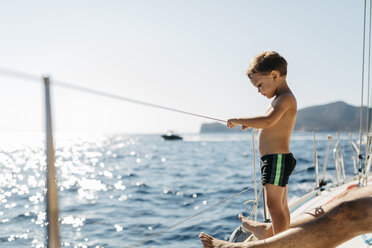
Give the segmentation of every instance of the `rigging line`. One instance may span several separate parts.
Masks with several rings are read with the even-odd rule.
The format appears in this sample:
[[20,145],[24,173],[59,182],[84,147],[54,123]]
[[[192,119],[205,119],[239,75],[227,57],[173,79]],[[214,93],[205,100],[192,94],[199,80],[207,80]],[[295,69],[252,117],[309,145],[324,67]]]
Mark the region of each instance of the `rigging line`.
[[[366,129],[366,136],[367,136],[370,129],[370,74],[371,50],[371,34],[372,32],[370,31],[372,22],[372,3],[370,0],[369,23],[369,30],[368,49],[368,58],[367,69],[368,67],[367,76],[367,110]],[[366,152],[364,153],[368,154],[369,143],[369,139],[367,139]]]
[[[253,157],[254,175],[254,182],[255,200],[255,206],[256,208],[252,208],[255,209],[255,221],[257,221],[257,205],[258,198],[257,193],[257,187],[256,170],[256,155],[254,134],[254,130],[253,128],[251,133],[252,135],[252,143]],[[253,210],[252,211],[253,214]],[[252,214],[251,215],[252,217]]]
[[6,76],[13,77],[25,80],[31,81],[35,81],[40,82],[42,78],[43,77],[38,76],[28,73],[17,71],[12,70],[5,68],[1,68],[0,66],[0,74],[2,74]]
[[291,173],[293,174],[304,171],[306,171],[312,168],[315,168],[315,165],[311,165],[313,166],[309,166],[305,168],[297,170],[295,170]]
[[[160,105],[146,102],[133,99],[117,95],[110,93],[100,91],[89,88],[74,85],[70,83],[63,82],[58,80],[53,80],[55,86],[66,88],[73,90],[111,98],[128,102],[132,103],[165,110],[184,114],[198,117],[226,123],[228,122],[225,120],[215,118],[203,115],[185,111]],[[30,74],[22,72],[7,69],[3,68],[0,68],[0,74],[23,79],[34,81],[40,81],[40,77]]]
[[174,228],[179,225],[195,217],[200,215],[221,204],[239,195],[240,195],[249,190],[253,188],[252,187],[248,187],[240,192],[232,195],[217,203],[203,210],[176,223],[168,227],[161,230],[156,233],[149,236],[135,243],[128,247],[129,248],[136,247],[149,241],[155,237],[156,237],[169,230]]
[[365,57],[365,43],[366,23],[366,4],[367,0],[365,0],[364,3],[364,19],[363,28],[364,26],[363,33],[363,45],[362,68],[362,79],[361,94],[361,98],[360,117],[360,135],[359,152],[360,150],[359,159],[359,184],[361,183],[362,173],[362,159],[363,161],[362,154],[362,147],[363,119],[363,104],[364,84],[364,77]]
[[171,111],[194,116],[208,119],[226,123],[228,121],[207,116],[194,113],[181,110],[164,106],[146,102],[133,99],[113,94],[100,91],[84,87],[78,86],[64,82],[56,80],[54,80],[54,84],[57,86],[75,90],[83,92],[107,97],[132,103],[142,105],[156,108]]

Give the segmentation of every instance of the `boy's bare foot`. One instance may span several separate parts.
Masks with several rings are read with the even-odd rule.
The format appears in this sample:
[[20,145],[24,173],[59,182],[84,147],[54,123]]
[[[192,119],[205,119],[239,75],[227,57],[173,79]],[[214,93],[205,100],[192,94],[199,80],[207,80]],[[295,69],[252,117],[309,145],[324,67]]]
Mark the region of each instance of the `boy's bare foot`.
[[263,223],[251,220],[250,220],[242,215],[243,214],[239,214],[239,219],[241,220],[243,227],[254,234],[257,238],[261,240],[273,236],[272,229],[272,225],[267,223]]
[[236,246],[234,245],[238,243],[232,243],[226,241],[220,240],[218,240],[214,238],[209,235],[202,232],[202,233],[199,234],[199,237],[202,243],[204,248],[225,248],[234,247]]

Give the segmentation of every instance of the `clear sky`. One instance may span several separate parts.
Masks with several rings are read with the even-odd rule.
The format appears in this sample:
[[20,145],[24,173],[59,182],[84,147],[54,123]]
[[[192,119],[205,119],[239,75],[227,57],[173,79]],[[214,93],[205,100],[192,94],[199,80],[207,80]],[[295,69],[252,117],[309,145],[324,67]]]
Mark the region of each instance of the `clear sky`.
[[[354,105],[360,105],[363,25],[363,0],[223,0],[159,0],[61,1],[18,0],[0,2],[0,67],[40,75],[40,83],[16,79],[0,74],[1,89],[0,94],[0,132],[39,132],[44,130],[44,101],[41,80],[43,73],[48,73],[54,79],[126,97],[222,119],[263,114],[270,101],[257,93],[245,75],[250,60],[263,50],[275,50],[284,56],[289,63],[287,80],[297,98],[299,108],[341,100]],[[208,120],[141,106],[112,99],[85,94],[53,86],[52,91],[54,131],[60,132],[121,133],[161,133],[171,129],[181,133],[195,133],[199,131],[200,125]]]

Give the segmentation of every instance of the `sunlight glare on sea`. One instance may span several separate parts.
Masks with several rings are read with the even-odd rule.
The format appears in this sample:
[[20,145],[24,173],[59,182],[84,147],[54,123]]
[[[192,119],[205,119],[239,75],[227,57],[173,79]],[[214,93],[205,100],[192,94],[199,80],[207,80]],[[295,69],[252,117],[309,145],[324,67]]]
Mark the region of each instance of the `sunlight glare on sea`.
[[[139,241],[216,203],[253,185],[253,168],[252,137],[248,132],[244,134],[184,134],[184,140],[172,142],[165,141],[158,135],[93,135],[59,134],[55,135],[55,160],[59,197],[61,247],[124,247]],[[45,193],[45,147],[43,134],[2,134],[0,140],[0,247],[45,247],[46,234]],[[242,212],[246,214],[250,213],[252,205],[244,205],[245,201],[254,199],[253,190],[236,197],[221,205],[147,242],[146,247],[201,247],[197,236],[202,230],[221,239],[227,239],[231,233],[239,224],[238,214]],[[312,166],[314,160],[312,133],[294,133],[291,144],[291,149],[298,162],[297,169],[302,171],[291,176],[289,188],[289,203],[314,188],[314,169],[306,169]],[[340,138],[343,149],[347,175],[353,174],[349,134],[342,134]],[[327,134],[321,132],[317,136],[318,156],[322,165],[327,141]],[[327,177],[329,181],[335,181],[333,162],[329,159]],[[258,219],[262,219],[262,208],[259,202]],[[260,169],[256,167],[257,178],[260,179]],[[256,152],[256,165],[259,166],[259,156]]]

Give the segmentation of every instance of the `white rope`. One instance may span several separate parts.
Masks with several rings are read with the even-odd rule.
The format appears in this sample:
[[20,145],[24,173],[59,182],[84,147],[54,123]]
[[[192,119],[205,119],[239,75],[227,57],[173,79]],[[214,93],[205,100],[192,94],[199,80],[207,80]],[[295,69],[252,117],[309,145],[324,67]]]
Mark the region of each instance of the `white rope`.
[[325,182],[326,181],[325,176],[326,178],[326,174],[328,159],[329,151],[331,138],[332,138],[329,134],[327,137],[327,145],[325,159],[323,167],[323,168],[322,182]]
[[[369,128],[371,128],[370,125],[370,114],[369,116],[370,110],[370,74],[371,50],[371,31],[370,31],[372,23],[372,5],[370,1],[369,23],[369,28],[368,51],[368,58],[367,69],[368,67],[367,76],[367,109],[366,128],[366,136],[368,137]],[[369,141],[371,140],[367,138],[366,152],[365,150],[366,155],[368,155],[369,145]]]
[[253,212],[255,212],[255,221],[257,221],[257,215],[258,201],[260,197],[263,190],[263,188],[262,186],[258,195],[254,201],[248,201],[245,203],[249,203],[253,202],[254,203],[254,207],[252,209],[249,219],[251,220],[253,216]]
[[[367,157],[365,165],[364,174],[365,172],[364,179],[364,185],[367,186],[369,176],[371,168],[372,159],[371,155],[372,151],[372,145],[369,146],[369,151]],[[368,136],[368,140],[371,140],[372,138],[371,136]],[[371,142],[367,142],[370,144],[371,144]]]
[[341,171],[344,184],[346,179],[346,178],[344,166],[344,162],[342,150],[341,143],[339,135],[339,132],[338,134],[338,148],[340,163],[341,167]]
[[338,143],[337,145],[333,139],[332,137],[331,141],[332,139],[333,147],[334,147],[333,151],[335,167],[336,171],[336,175],[337,185],[340,185],[339,178],[339,159],[337,149]]
[[359,153],[358,149],[356,145],[352,139],[352,135],[350,133],[350,140],[352,155],[352,159],[354,171],[354,175],[357,175],[357,168],[356,161],[355,150],[358,155]]
[[255,221],[257,221],[257,203],[258,199],[257,192],[257,186],[256,169],[256,163],[255,148],[255,144],[254,133],[255,129],[252,129],[252,140],[253,152],[253,156],[254,174],[254,184],[255,200],[255,204],[252,211],[252,213],[254,209],[255,211]]

